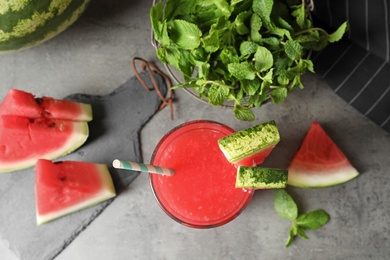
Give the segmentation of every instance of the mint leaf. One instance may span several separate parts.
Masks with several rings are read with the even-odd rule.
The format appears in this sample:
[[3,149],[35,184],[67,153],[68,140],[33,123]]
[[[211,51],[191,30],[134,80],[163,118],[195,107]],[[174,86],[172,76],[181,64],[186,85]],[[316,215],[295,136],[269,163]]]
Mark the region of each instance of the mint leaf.
[[162,46],[170,46],[170,39],[168,33],[167,25],[166,21],[165,21],[161,23],[159,39],[158,41],[160,42]]
[[[209,89],[208,95],[209,101],[212,104],[218,106],[222,105],[228,96],[229,94],[230,89],[226,87],[225,86],[212,84],[212,85]],[[222,84],[223,84],[223,82],[219,82]]]
[[276,190],[275,191],[274,202],[274,206],[277,213],[280,217],[292,220],[296,219],[298,215],[298,209],[296,204],[291,196],[283,189],[278,189]]
[[228,64],[228,71],[234,76],[238,79],[241,80],[247,79],[252,80],[255,78],[255,71],[253,67],[250,63],[246,62],[241,62],[243,63],[232,63]]
[[301,89],[305,88],[304,87],[301,81],[301,77],[299,76],[294,76],[293,80],[292,80],[290,88],[291,90],[297,87],[299,87]]
[[199,28],[195,24],[187,22],[188,21],[182,20],[174,20],[170,23],[171,27],[170,32],[171,35],[171,39],[176,45],[185,50],[188,50],[196,48],[200,45],[200,38],[202,35],[202,33]]
[[248,58],[248,57],[256,52],[259,45],[254,42],[250,41],[245,41],[241,43],[240,48],[240,53],[242,58],[244,59]]
[[262,39],[262,43],[266,46],[267,46],[268,49],[273,50],[277,50],[279,49],[280,41],[281,40],[279,40],[275,37],[267,37],[269,38],[264,38]]
[[293,60],[297,60],[301,58],[302,57],[303,49],[301,45],[297,42],[293,40],[287,40],[285,44],[285,52],[290,59]]
[[180,70],[180,66],[179,65],[181,56],[181,52],[175,48],[167,47],[162,47],[157,50],[159,59],[166,63],[168,63],[175,67],[176,69]]
[[267,82],[271,84],[273,83],[273,71],[274,69],[272,68],[268,70],[264,77],[262,77],[263,81]]
[[218,51],[220,47],[220,44],[218,31],[213,31],[202,39],[202,41],[204,48],[205,51],[210,53]]
[[226,0],[216,0],[212,1],[217,7],[219,10],[223,15],[229,17],[232,11],[232,10],[229,4]]
[[314,65],[312,61],[311,60],[303,59],[302,58],[302,63],[306,64],[304,65],[307,70],[313,73],[315,73],[314,69]]
[[263,80],[260,87],[260,95],[268,95],[270,91],[269,91],[270,89],[270,85],[272,85],[268,82]]
[[272,32],[272,34],[277,35],[282,39],[284,39],[286,37],[288,39],[292,39],[292,37],[290,31],[286,29],[282,28],[281,28],[277,26],[273,23],[271,23],[270,28],[270,29]]
[[247,101],[250,106],[253,107],[261,107],[261,106],[266,99],[267,99],[266,92],[262,93],[258,93],[255,95],[251,95]]
[[162,45],[165,46],[169,46],[170,42],[170,40],[168,34],[166,20],[163,19],[163,7],[162,2],[159,2],[159,3],[152,7],[150,11],[151,24],[152,26],[153,31],[153,35],[156,41]]
[[295,234],[304,239],[309,239],[309,238],[306,234],[304,229],[298,225],[297,228],[297,234]]
[[290,24],[290,23],[283,19],[283,18],[279,16],[275,18],[275,22],[276,22],[278,27],[280,27],[289,31],[293,31],[294,30],[293,28]]
[[250,34],[252,41],[256,43],[260,43],[262,39],[262,35],[259,32],[262,26],[262,21],[260,17],[260,16],[255,13],[253,13],[250,20]]
[[294,238],[297,234],[298,230],[297,231],[297,226],[293,225],[290,228],[289,235],[287,240],[285,244],[285,247],[289,247],[292,243]]
[[223,64],[227,65],[231,63],[239,63],[240,61],[239,57],[235,48],[234,48],[230,46],[225,48],[220,52],[219,58],[219,62],[220,60]]
[[309,33],[297,35],[294,40],[304,45],[305,43],[307,47],[307,49],[311,49],[311,45],[315,46],[314,45],[320,40],[320,35],[319,31],[315,30],[311,31],[308,31]]
[[267,48],[260,46],[259,45],[254,56],[255,60],[255,66],[256,70],[261,72],[270,69],[273,65],[274,62],[272,54]]
[[329,35],[329,39],[328,39],[331,43],[339,41],[343,36],[347,30],[348,28],[348,22],[345,22],[341,25],[340,25],[338,29],[333,33]]
[[241,105],[242,104],[235,103],[233,111],[235,116],[239,119],[245,121],[251,121],[255,120],[255,117],[253,111],[252,111],[248,108]]
[[275,59],[274,64],[274,71],[275,75],[285,74],[288,78],[289,80],[293,79],[296,74],[294,72],[290,73],[288,71],[293,65],[293,61],[290,59],[286,57],[285,58],[281,58]]
[[259,79],[257,78],[253,79],[255,80],[245,80],[245,79],[240,81],[240,83],[244,92],[250,96],[255,95],[255,94],[259,89],[261,84]]
[[163,7],[163,3],[161,2],[159,2],[150,9],[150,18],[152,27],[154,34],[155,37],[157,41],[160,41],[161,37],[161,29],[162,25],[161,25],[163,18],[163,12],[164,14]]
[[277,78],[278,85],[279,84],[283,86],[286,86],[290,82],[288,78],[285,74],[280,74]]
[[[168,20],[173,20],[175,17],[188,14],[194,11],[195,1],[191,0],[166,0],[165,8],[164,13],[165,15],[164,19]],[[162,3],[165,1],[161,1],[158,3]]]
[[281,87],[272,91],[272,92],[270,96],[272,100],[275,104],[279,104],[283,102],[287,96],[288,93],[287,88],[283,87]]
[[220,33],[220,41],[224,44],[222,45],[229,46],[233,46],[235,45],[235,41],[236,37],[235,33],[230,27],[230,23],[229,25],[229,29],[225,30],[222,30],[218,33]]
[[165,48],[160,47],[160,49],[159,47],[156,51],[156,54],[159,60],[163,63],[167,64],[168,62],[165,56]]
[[301,215],[297,218],[296,222],[299,227],[306,229],[314,230],[319,228],[326,224],[329,220],[329,215],[323,210],[317,210]]
[[306,28],[306,20],[307,22],[306,15],[306,9],[304,4],[302,4],[293,6],[292,7],[294,11],[290,14],[296,18],[296,21],[298,25],[301,29],[304,28]]
[[249,33],[250,31],[246,24],[246,20],[251,16],[251,12],[247,11],[248,12],[243,12],[238,14],[234,22],[234,24],[239,35],[245,35]]
[[180,70],[184,77],[185,82],[186,81],[190,80],[194,72],[194,70],[195,66],[187,61],[191,60],[191,52],[189,51],[182,51],[180,56],[179,65],[179,72]]
[[207,78],[209,74],[210,68],[210,64],[206,62],[205,63],[204,62],[200,68],[199,66],[199,73],[200,77],[202,77]]
[[271,22],[270,18],[273,6],[274,1],[272,0],[253,0],[253,4],[252,7],[254,12],[260,17],[264,24],[268,27],[270,26]]

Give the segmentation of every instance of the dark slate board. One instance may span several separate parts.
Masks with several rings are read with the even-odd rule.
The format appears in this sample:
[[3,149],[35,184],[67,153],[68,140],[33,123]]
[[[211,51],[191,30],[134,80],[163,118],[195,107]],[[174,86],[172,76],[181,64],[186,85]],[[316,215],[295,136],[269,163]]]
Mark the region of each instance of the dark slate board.
[[[93,121],[89,124],[90,130],[90,137],[83,146],[71,154],[56,160],[73,160],[107,164],[114,181],[118,196],[138,176],[138,172],[116,170],[112,166],[112,161],[117,158],[138,161],[142,161],[139,138],[139,133],[142,128],[157,111],[161,102],[154,90],[149,92],[142,87],[137,79],[133,77],[113,92],[105,96],[99,96],[76,94],[66,97],[69,99],[92,104],[94,116]],[[32,167],[21,171],[0,174],[0,239],[10,245],[10,249],[22,259],[36,260],[52,259],[57,255],[107,207],[115,198],[97,205],[72,214],[38,227],[36,223],[34,184],[35,174]],[[159,85],[163,88],[162,92],[165,93],[165,86],[160,76],[156,76]],[[146,82],[150,83],[147,73],[140,73]]]

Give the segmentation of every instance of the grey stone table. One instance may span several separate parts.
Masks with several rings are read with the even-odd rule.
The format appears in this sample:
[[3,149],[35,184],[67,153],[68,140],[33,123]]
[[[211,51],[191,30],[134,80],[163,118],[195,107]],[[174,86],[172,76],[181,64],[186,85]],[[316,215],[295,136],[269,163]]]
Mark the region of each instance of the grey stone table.
[[[317,120],[337,143],[361,173],[359,177],[347,183],[333,187],[318,189],[288,188],[303,212],[320,208],[325,209],[331,216],[330,222],[320,230],[307,232],[309,240],[296,239],[289,249],[284,248],[290,223],[278,217],[273,207],[273,191],[256,191],[252,202],[237,219],[222,227],[204,230],[191,229],[178,224],[165,215],[155,201],[149,185],[147,175],[141,174],[123,191],[54,258],[59,260],[76,259],[302,259],[387,259],[390,252],[390,206],[389,169],[390,135],[338,97],[319,75],[304,75],[305,90],[294,92],[284,104],[276,106],[271,104],[255,111],[257,118],[254,122],[239,122],[232,115],[232,111],[206,105],[192,98],[182,91],[176,91],[174,107],[175,117],[171,121],[168,107],[157,113],[143,128],[140,134],[141,149],[144,162],[148,162],[156,144],[167,131],[179,124],[196,119],[209,119],[224,123],[238,130],[272,119],[278,123],[282,140],[264,164],[271,166],[287,167],[302,138],[313,120]],[[96,0],[92,2],[85,14],[73,26],[57,37],[35,48],[16,53],[0,56],[0,97],[4,96],[9,88],[21,88],[37,94],[64,97],[74,93],[105,95],[111,92],[134,76],[131,66],[132,58],[138,56],[158,63],[150,43],[150,28],[148,16],[150,1],[138,0],[120,1]],[[37,259],[24,254],[9,241],[5,235],[0,233],[0,260]],[[9,211],[15,205],[18,201],[11,201]]]

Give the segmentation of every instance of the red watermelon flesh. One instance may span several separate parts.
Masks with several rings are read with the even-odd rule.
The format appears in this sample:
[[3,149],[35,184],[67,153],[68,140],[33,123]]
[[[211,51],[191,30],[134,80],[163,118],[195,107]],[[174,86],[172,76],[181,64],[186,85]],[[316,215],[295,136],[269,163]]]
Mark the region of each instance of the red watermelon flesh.
[[275,147],[277,145],[272,145],[267,148],[265,148],[248,157],[242,159],[236,162],[235,161],[235,165],[240,166],[255,166],[263,163],[266,158],[272,151]]
[[15,89],[10,89],[0,106],[0,115],[8,115],[21,116],[31,118],[37,118],[42,117],[80,121],[92,121],[92,109],[90,104],[85,104],[68,100],[55,99],[50,97],[46,97],[36,98],[33,94],[23,91]]
[[300,147],[296,154],[294,156],[288,168],[288,184],[293,186],[302,187],[327,187],[346,182],[358,176],[360,174],[352,165],[345,155],[341,150],[323,129],[318,122],[314,121],[309,130],[304,138]]
[[33,166],[38,158],[54,159],[71,152],[82,145],[87,139],[89,131],[87,122],[63,120],[58,119],[40,118],[31,119],[24,117],[4,115],[0,117],[0,172],[4,172],[17,170]]
[[54,163],[51,160],[39,159],[36,164],[35,169],[36,174],[35,185],[37,224],[40,225],[74,212],[107,200],[116,196],[115,190],[111,176],[105,164],[97,164],[85,162],[69,161],[65,161]]

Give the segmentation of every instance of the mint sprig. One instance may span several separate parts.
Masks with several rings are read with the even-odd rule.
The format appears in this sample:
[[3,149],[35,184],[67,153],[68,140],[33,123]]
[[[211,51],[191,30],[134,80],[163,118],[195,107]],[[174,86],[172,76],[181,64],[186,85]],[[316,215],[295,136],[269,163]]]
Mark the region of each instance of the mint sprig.
[[306,230],[315,230],[320,228],[328,222],[330,217],[329,217],[328,213],[321,209],[302,214],[299,214],[297,205],[291,196],[283,189],[279,189],[275,190],[274,207],[278,215],[283,218],[288,219],[292,221],[292,225],[290,228],[289,235],[287,240],[285,246],[288,247],[292,244],[294,238],[298,236],[304,239],[310,239],[306,234]]
[[323,49],[327,44],[340,40],[349,26],[346,21],[336,31],[330,34],[321,28],[314,27],[303,0],[162,0],[153,6],[150,11],[150,17],[154,37],[158,44],[157,55],[161,62],[171,65],[184,75],[184,81],[173,88],[193,88],[201,98],[206,98],[212,105],[220,105],[227,101],[233,102],[234,106],[233,113],[240,120],[252,121],[256,118],[250,108],[259,107],[270,100],[276,104],[282,103],[295,88],[303,88],[300,76],[308,71],[314,73],[313,62],[308,58],[309,52]]

